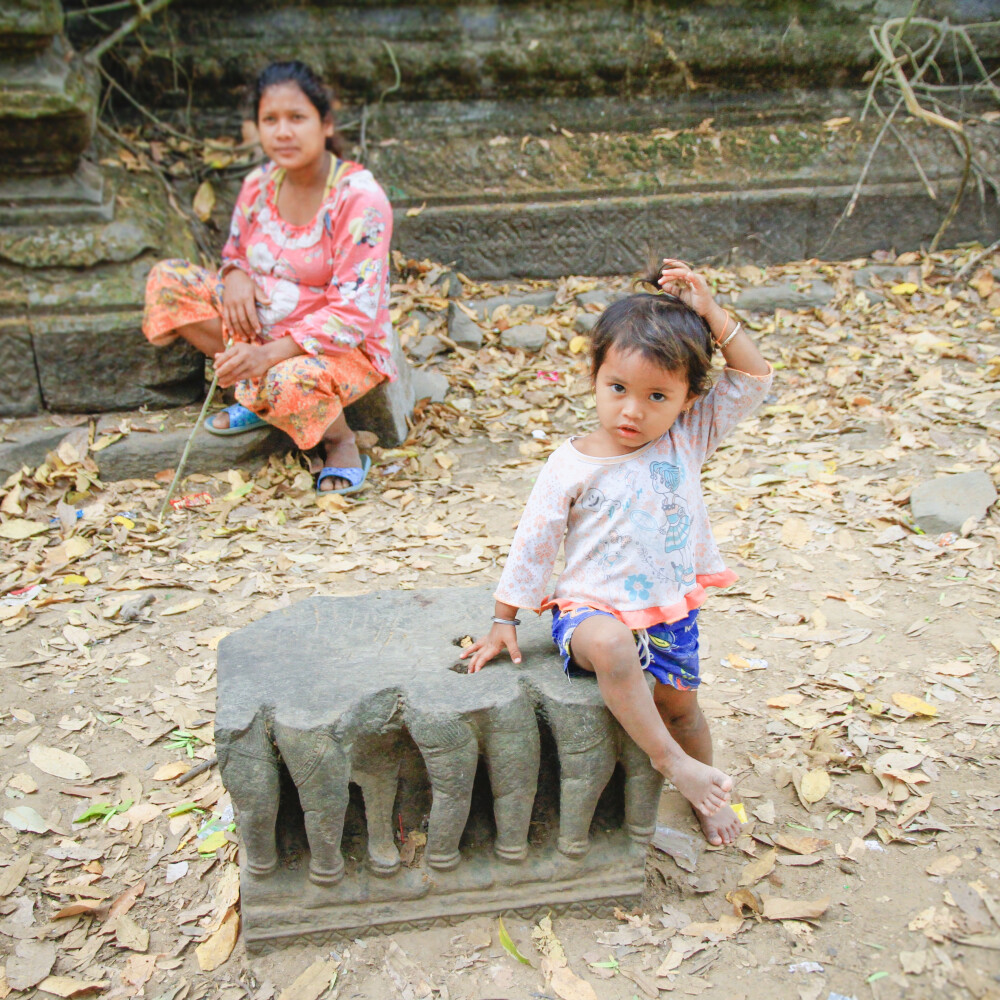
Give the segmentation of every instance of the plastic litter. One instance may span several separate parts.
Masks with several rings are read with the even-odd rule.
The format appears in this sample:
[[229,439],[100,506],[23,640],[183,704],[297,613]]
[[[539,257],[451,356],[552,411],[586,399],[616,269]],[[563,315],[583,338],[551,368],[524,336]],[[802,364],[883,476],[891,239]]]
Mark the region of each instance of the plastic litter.
[[824,968],[820,963],[813,961],[802,961],[788,965],[788,971],[791,973],[824,973]]
[[190,494],[176,498],[170,499],[170,506],[176,510],[188,508],[194,508],[209,505],[213,499],[210,493],[202,492],[202,493]]
[[10,591],[3,599],[2,603],[6,605],[18,606],[26,604],[39,596],[43,588],[43,585],[38,584],[27,587]]
[[560,378],[560,373],[555,371],[546,371],[538,370],[536,378],[555,383],[559,382]]

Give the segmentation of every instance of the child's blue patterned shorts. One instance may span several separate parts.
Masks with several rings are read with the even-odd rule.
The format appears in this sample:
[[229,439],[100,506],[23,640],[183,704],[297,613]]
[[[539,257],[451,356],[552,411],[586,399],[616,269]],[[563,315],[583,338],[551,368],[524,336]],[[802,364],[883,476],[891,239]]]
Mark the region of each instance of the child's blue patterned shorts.
[[[675,622],[657,624],[647,629],[633,630],[642,668],[654,676],[659,682],[681,690],[695,689],[700,685],[699,670],[698,610],[694,609],[687,617]],[[582,607],[565,612],[553,607],[552,636],[562,656],[564,669],[568,677],[585,676],[589,674],[573,662],[570,649],[573,633],[581,622],[594,615],[612,616],[606,612],[587,607]]]

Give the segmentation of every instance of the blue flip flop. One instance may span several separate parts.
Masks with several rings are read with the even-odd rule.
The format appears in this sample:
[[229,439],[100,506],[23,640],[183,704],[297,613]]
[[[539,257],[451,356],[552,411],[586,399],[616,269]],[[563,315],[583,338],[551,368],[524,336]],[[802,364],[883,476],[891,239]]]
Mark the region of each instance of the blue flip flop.
[[267,422],[247,408],[239,404],[234,404],[218,412],[226,413],[229,417],[229,428],[216,428],[213,423],[215,415],[204,423],[205,430],[218,436],[228,436],[242,434],[265,426]]
[[[344,495],[360,491],[365,485],[368,473],[371,467],[371,460],[369,456],[363,456],[361,467],[324,467],[318,474],[316,478],[316,492],[320,495],[326,495],[331,493]],[[321,490],[320,486],[325,480],[332,478],[344,478],[351,484],[347,487],[330,490]]]

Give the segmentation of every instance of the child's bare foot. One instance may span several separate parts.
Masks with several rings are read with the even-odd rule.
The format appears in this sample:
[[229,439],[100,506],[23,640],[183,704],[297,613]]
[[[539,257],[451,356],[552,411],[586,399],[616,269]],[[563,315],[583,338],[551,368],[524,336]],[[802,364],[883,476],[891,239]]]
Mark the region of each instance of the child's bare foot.
[[737,815],[729,805],[725,805],[709,817],[696,811],[696,815],[706,838],[712,846],[731,845],[739,837],[742,825]]
[[700,817],[712,817],[728,804],[733,783],[731,778],[717,768],[700,762],[686,753],[667,762],[664,767],[659,768],[689,802]]

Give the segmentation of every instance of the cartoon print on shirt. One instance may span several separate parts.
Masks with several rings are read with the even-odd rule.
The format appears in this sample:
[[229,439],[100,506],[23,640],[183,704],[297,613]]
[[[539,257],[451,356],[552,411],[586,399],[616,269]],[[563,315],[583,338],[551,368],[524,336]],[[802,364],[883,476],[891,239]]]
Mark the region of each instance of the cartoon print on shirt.
[[686,566],[681,563],[671,563],[675,582],[682,587],[689,589],[694,587],[696,582],[696,574],[693,566]]
[[620,500],[608,500],[601,490],[592,488],[587,490],[578,502],[583,509],[595,512],[603,512],[609,519],[622,505]]
[[668,553],[683,549],[687,543],[691,525],[691,518],[676,492],[682,478],[681,469],[676,465],[666,462],[652,462],[650,466],[650,474],[654,490],[663,496],[660,507],[665,516],[665,523],[662,529],[665,535],[663,552]]
[[362,215],[353,219],[348,225],[348,229],[356,245],[365,244],[372,247],[377,246],[381,240],[385,227],[380,215],[374,208],[369,207],[364,210]]
[[632,538],[627,535],[621,535],[617,530],[611,529],[606,536],[601,538],[597,546],[597,560],[598,566],[610,575],[616,565],[626,559],[626,548],[632,544]]

